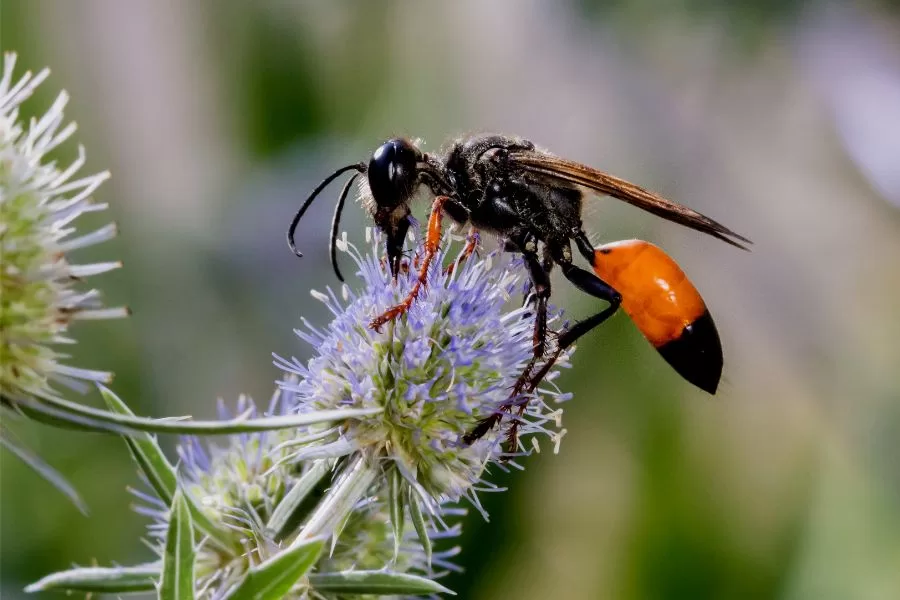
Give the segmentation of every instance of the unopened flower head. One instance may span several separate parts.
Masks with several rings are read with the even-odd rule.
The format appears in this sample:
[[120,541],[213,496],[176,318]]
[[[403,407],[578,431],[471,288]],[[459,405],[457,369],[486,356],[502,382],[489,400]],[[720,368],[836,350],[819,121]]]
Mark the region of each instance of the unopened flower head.
[[70,137],[76,130],[74,122],[64,126],[63,110],[69,98],[63,91],[44,115],[25,126],[19,120],[19,107],[50,73],[46,69],[34,76],[29,72],[14,82],[15,54],[5,54],[0,85],[0,268],[0,394],[6,402],[54,395],[50,380],[76,384],[77,380],[102,381],[110,379],[108,373],[68,366],[62,363],[66,356],[58,351],[59,346],[73,342],[66,333],[73,320],[116,318],[127,314],[124,308],[103,308],[98,290],[81,290],[77,284],[81,279],[119,267],[121,263],[72,264],[67,253],[113,238],[116,226],[110,224],[89,233],[77,235],[73,223],[80,215],[105,209],[106,205],[93,202],[90,196],[108,176],[107,172],[81,177],[76,176],[86,160],[84,149],[79,147],[78,159],[63,169],[46,156]]
[[[222,598],[253,568],[257,567],[296,540],[306,522],[343,468],[343,460],[313,459],[298,464],[281,460],[298,446],[316,439],[300,440],[289,430],[274,431],[230,436],[225,442],[206,445],[196,438],[186,438],[178,449],[182,488],[213,522],[230,530],[237,545],[226,547],[206,538],[198,545],[195,563],[195,588],[198,598]],[[416,539],[413,526],[405,522],[399,545],[395,543],[388,504],[388,482],[375,479],[345,515],[328,551],[323,554],[311,570],[312,577],[304,579],[293,588],[287,598],[336,598],[341,595],[315,587],[316,577],[349,571],[390,569],[395,572],[434,577],[456,568],[449,559],[458,551],[453,547],[426,556]],[[141,502],[137,511],[153,519],[148,529],[155,549],[163,557],[170,513],[167,503],[153,495],[132,489]],[[295,409],[293,394],[279,390],[273,396],[266,414],[281,414]],[[249,418],[258,416],[253,401],[243,395],[238,403],[237,413]],[[431,538],[440,539],[458,535],[459,525],[428,533]],[[229,411],[220,405],[222,418],[231,418]]]
[[[496,253],[461,261],[449,273],[444,260],[450,246],[448,235],[428,273],[427,287],[407,313],[378,332],[367,327],[371,319],[404,298],[416,280],[416,268],[421,245],[408,269],[403,269],[395,283],[379,256],[383,241],[378,234],[371,236],[372,252],[363,255],[344,239],[340,244],[355,260],[363,283],[357,293],[345,285],[339,298],[334,292],[314,293],[335,316],[328,328],[320,329],[307,322],[296,334],[315,349],[316,355],[307,363],[276,358],[276,365],[299,378],[297,384],[285,384],[285,389],[296,392],[301,412],[340,407],[383,407],[381,414],[346,425],[345,429],[323,440],[315,450],[318,455],[336,458],[362,451],[387,469],[396,468],[422,501],[468,498],[478,507],[476,492],[486,467],[503,453],[500,441],[504,432],[495,430],[469,446],[461,438],[483,419],[496,413],[532,356],[533,316],[527,307],[521,307],[524,269],[507,254]],[[564,431],[559,430],[561,410],[549,407],[544,398],[567,399],[553,386],[554,370],[527,405],[519,431],[524,435],[540,433],[548,435],[555,447]],[[308,455],[309,449],[300,449],[298,459]],[[558,321],[558,313],[552,312],[550,322]],[[565,364],[568,356],[564,353],[559,364]]]

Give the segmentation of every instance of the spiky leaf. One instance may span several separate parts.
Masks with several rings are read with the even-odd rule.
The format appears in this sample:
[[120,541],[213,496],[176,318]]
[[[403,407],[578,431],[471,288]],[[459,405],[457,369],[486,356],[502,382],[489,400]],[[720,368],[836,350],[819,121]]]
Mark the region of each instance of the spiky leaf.
[[394,543],[394,552],[393,556],[395,561],[399,554],[400,544],[402,539],[404,522],[404,495],[402,477],[396,468],[390,471],[388,499],[390,510],[390,519],[393,533]]
[[268,529],[275,533],[276,539],[283,539],[292,532],[290,529],[292,524],[296,523],[295,514],[309,494],[329,471],[331,460],[316,460],[312,465],[301,477],[276,507],[267,525]]
[[193,540],[193,526],[189,508],[180,490],[175,493],[171,507],[163,561],[163,568],[159,592],[159,600],[192,600],[194,596],[194,566],[195,552]]
[[431,540],[427,532],[427,525],[418,499],[412,489],[408,487],[408,504],[411,519],[421,544],[426,558],[426,563],[430,568],[432,556],[432,545]]
[[291,590],[316,562],[324,549],[324,540],[316,539],[294,545],[248,571],[236,588],[226,597],[230,600],[267,600],[275,598],[281,598]]
[[57,471],[37,455],[24,447],[13,443],[7,436],[3,435],[4,431],[0,428],[0,444],[24,463],[71,501],[82,514],[87,515],[88,511],[87,506],[72,485]]
[[[154,436],[146,433],[135,433],[123,438],[132,456],[160,499],[167,504],[172,504],[178,486],[175,468],[169,463]],[[184,501],[188,506],[195,526],[216,544],[224,549],[232,549],[238,547],[238,543],[228,530],[213,523],[209,518],[189,495],[184,495]],[[106,403],[110,410],[117,414],[129,415],[133,414],[126,404],[110,390],[103,388],[101,392]]]
[[354,571],[330,573],[320,573],[309,575],[310,586],[317,591],[346,595],[423,595],[441,593],[455,595],[454,592],[432,580],[415,575],[378,570],[380,571]]
[[98,593],[121,594],[153,591],[161,575],[161,565],[157,563],[127,567],[88,567],[76,568],[51,574],[26,587],[25,591],[29,593],[48,591],[59,591],[85,593]]

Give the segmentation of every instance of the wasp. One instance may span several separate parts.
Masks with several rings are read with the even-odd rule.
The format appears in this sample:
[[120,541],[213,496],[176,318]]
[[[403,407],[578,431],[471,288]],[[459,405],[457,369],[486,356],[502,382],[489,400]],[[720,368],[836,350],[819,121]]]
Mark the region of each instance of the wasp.
[[[701,296],[673,259],[656,246],[636,239],[593,247],[582,224],[582,207],[589,196],[609,196],[676,223],[704,233],[744,250],[753,242],[712,219],[639,186],[583,164],[560,158],[524,139],[507,135],[477,134],[453,140],[438,154],[423,152],[413,140],[392,138],[376,149],[367,164],[362,162],[339,168],[314,189],[294,217],[287,234],[290,248],[301,257],[294,240],[296,227],[309,206],[330,183],[343,174],[355,170],[338,197],[331,228],[330,255],[336,275],[343,282],[335,252],[341,213],[354,180],[363,175],[361,198],[365,210],[385,236],[387,261],[394,278],[400,269],[405,237],[413,221],[411,203],[424,190],[432,199],[423,252],[415,284],[403,301],[375,317],[368,326],[376,330],[408,310],[427,281],[428,269],[439,247],[444,217],[471,228],[464,254],[472,253],[479,231],[497,236],[507,250],[522,254],[530,280],[534,315],[533,358],[513,390],[508,410],[523,390],[533,390],[563,350],[623,308],[650,343],[683,378],[712,395],[716,392],[724,363],[717,329]],[[534,372],[548,349],[547,308],[551,292],[550,273],[556,266],[577,289],[607,303],[605,308],[557,335],[555,351],[540,369]],[[465,436],[470,443],[499,421],[499,412]],[[576,265],[573,246],[591,268]]]

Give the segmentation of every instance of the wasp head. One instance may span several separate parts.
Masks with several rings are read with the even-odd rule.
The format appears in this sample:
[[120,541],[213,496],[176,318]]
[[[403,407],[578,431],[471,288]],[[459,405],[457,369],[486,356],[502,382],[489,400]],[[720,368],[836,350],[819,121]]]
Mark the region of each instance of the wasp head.
[[390,268],[394,276],[398,274],[404,239],[410,224],[410,212],[409,203],[419,184],[419,174],[417,165],[423,160],[423,153],[408,140],[396,138],[387,141],[376,150],[370,160],[366,173],[372,200],[368,209],[377,227],[386,234],[387,250]]

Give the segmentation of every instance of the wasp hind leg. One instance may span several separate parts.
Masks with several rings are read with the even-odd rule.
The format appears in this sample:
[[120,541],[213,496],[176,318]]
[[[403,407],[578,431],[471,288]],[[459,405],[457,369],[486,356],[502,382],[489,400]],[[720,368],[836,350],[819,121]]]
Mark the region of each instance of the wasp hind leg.
[[[520,396],[534,392],[559,359],[563,352],[583,336],[610,318],[618,309],[621,303],[621,296],[618,291],[591,272],[576,266],[572,263],[568,245],[548,249],[560,265],[565,277],[580,290],[586,293],[609,303],[607,307],[588,318],[577,323],[558,335],[555,349],[536,373],[532,373],[536,360],[532,361],[518,381],[511,397],[500,406],[498,413],[481,421],[462,439],[469,444],[483,436],[498,423],[504,412],[509,413],[516,407],[516,418],[521,417],[526,407]],[[514,452],[518,445],[518,421],[514,420],[507,433],[506,446],[510,452]],[[575,239],[579,249],[585,254],[590,245],[582,233],[582,239]],[[543,306],[544,339],[546,336],[546,302]],[[540,302],[537,306],[539,313],[541,307]],[[536,338],[538,320],[536,316]]]
[[499,424],[504,415],[523,402],[520,396],[522,388],[530,381],[532,371],[545,352],[547,332],[547,304],[551,291],[549,273],[553,263],[546,260],[542,262],[537,252],[537,241],[535,236],[524,234],[510,239],[507,243],[506,250],[520,252],[523,256],[530,276],[529,289],[526,295],[525,303],[532,304],[535,315],[533,339],[533,357],[516,382],[508,399],[499,405],[494,413],[478,422],[472,429],[463,436],[462,440],[466,445],[470,445],[482,437]]
[[[524,394],[527,399],[537,388],[559,359],[563,352],[580,338],[610,318],[618,309],[621,303],[621,295],[616,290],[593,273],[572,264],[570,254],[566,252],[554,252],[556,260],[560,265],[564,276],[581,291],[610,303],[606,308],[586,319],[577,323],[557,336],[556,348],[536,373],[532,374],[533,366],[522,376],[528,379],[517,384],[516,394]],[[523,414],[527,404],[521,401],[516,404],[516,418],[509,427],[506,443],[510,452],[514,452],[518,445],[518,420]],[[546,313],[544,317],[546,323]]]
[[586,319],[580,321],[558,335],[556,348],[552,354],[545,362],[541,369],[531,377],[524,388],[525,393],[533,392],[557,362],[562,353],[581,337],[600,325],[618,311],[619,303],[611,303],[608,307]]
[[[600,325],[616,313],[621,303],[621,294],[600,278],[594,274],[578,267],[569,262],[562,262],[562,269],[564,276],[580,290],[609,303],[606,308],[587,318],[578,322],[558,335],[556,348],[552,355],[547,359],[541,369],[531,377],[523,390],[527,393],[533,392],[557,362],[562,353],[579,339]],[[583,244],[582,240],[577,240],[580,248]]]
[[[533,371],[546,352],[547,336],[547,306],[551,291],[549,272],[554,264],[547,253],[542,261],[537,252],[537,239],[526,234],[517,240],[511,240],[510,249],[522,252],[530,277],[530,290],[526,297],[526,303],[532,304],[534,313],[533,356],[515,383],[507,400],[500,404],[492,415],[484,418],[470,431],[463,436],[463,442],[468,445],[479,439],[501,422],[504,415],[516,408],[519,416],[524,410],[528,399],[522,397],[522,392],[533,378]],[[517,422],[510,426],[509,438],[515,440],[517,436]],[[511,448],[510,453],[516,448],[511,442],[506,445]]]

